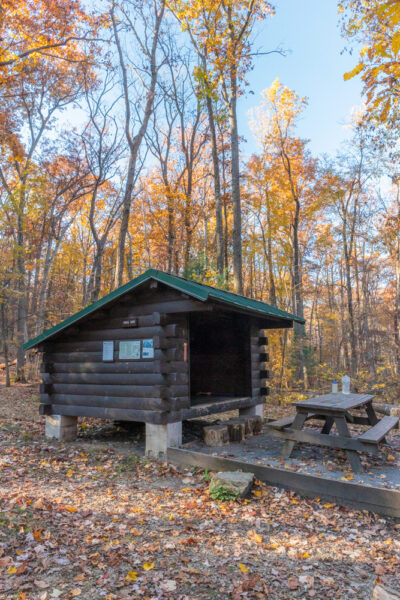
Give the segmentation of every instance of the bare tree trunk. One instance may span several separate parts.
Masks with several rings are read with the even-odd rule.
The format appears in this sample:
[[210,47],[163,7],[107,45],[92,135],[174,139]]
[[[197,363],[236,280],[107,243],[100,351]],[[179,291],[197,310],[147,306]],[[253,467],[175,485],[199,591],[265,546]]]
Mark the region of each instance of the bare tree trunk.
[[24,192],[25,180],[22,184],[21,196],[18,209],[17,222],[17,278],[17,343],[17,356],[16,375],[17,381],[26,382],[24,366],[25,366],[25,353],[23,349],[23,345],[25,341],[26,319],[26,300],[25,277],[24,236],[23,212],[25,204],[25,190]]
[[8,327],[6,309],[5,304],[5,300],[0,303],[1,311],[2,336],[3,340],[3,346],[5,366],[5,386],[9,388],[11,384],[10,379],[9,361],[8,346]]
[[218,274],[222,277],[224,276],[224,239],[223,224],[222,207],[221,188],[219,162],[218,154],[217,139],[215,125],[214,114],[212,102],[212,98],[207,93],[207,109],[209,126],[210,130],[213,167],[213,176],[215,203],[216,225],[216,233],[217,267]]
[[239,141],[237,119],[237,74],[235,65],[232,65],[230,72],[230,90],[229,115],[231,147],[232,194],[233,210],[233,280],[235,293],[243,294],[242,257],[242,220],[241,207],[240,184],[239,145]]
[[[150,80],[144,96],[144,108],[137,133],[132,135],[130,90],[128,80],[128,75],[115,16],[115,2],[113,2],[111,13],[114,35],[118,53],[121,72],[125,110],[125,132],[130,152],[129,162],[122,211],[120,229],[118,239],[115,278],[115,286],[119,288],[122,284],[125,262],[125,245],[129,222],[133,189],[136,176],[136,166],[140,148],[147,129],[150,118],[154,108],[154,99],[158,73],[157,58],[161,24],[164,16],[165,0],[160,0],[159,5],[154,4],[154,24],[150,48],[141,42],[141,48],[149,62],[148,69]],[[141,37],[143,32],[138,32],[131,21],[132,32],[137,39]],[[142,13],[143,21],[141,25],[145,26],[144,15]]]

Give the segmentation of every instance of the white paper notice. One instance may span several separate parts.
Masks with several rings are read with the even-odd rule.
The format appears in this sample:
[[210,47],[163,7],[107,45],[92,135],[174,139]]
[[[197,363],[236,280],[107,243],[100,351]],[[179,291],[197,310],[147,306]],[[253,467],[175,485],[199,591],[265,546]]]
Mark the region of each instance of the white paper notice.
[[154,344],[153,339],[144,339],[142,342],[142,358],[154,358]]
[[119,359],[132,360],[136,359],[140,359],[140,340],[133,341],[119,341]]
[[114,342],[112,341],[104,341],[103,344],[103,361],[113,361],[114,359]]

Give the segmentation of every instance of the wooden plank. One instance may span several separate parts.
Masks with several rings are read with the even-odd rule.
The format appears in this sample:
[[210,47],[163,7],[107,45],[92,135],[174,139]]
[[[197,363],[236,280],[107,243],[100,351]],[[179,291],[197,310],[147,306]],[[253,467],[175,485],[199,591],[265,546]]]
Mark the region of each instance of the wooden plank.
[[366,452],[375,454],[376,450],[374,446],[360,443],[357,438],[347,438],[337,435],[317,433],[308,429],[298,430],[286,429],[282,431],[271,429],[274,436],[293,441],[294,443],[299,442],[322,446]]
[[335,412],[344,412],[348,410],[362,406],[372,400],[373,396],[369,395],[355,394],[332,393],[296,403],[295,406],[302,410],[309,409],[311,410]]
[[368,444],[375,444],[380,442],[387,434],[390,430],[396,427],[399,421],[399,417],[389,416],[384,416],[380,421],[370,429],[358,436],[358,440]]
[[279,430],[283,430],[284,428],[289,426],[292,425],[295,419],[296,414],[293,414],[293,415],[279,419],[275,421],[271,421],[267,423],[267,427]]
[[167,457],[168,462],[177,465],[188,466],[195,466],[212,471],[243,471],[253,473],[257,479],[271,486],[286,489],[306,497],[319,498],[323,501],[333,502],[342,505],[349,506],[358,510],[367,510],[386,516],[400,518],[400,491],[384,488],[370,487],[352,482],[345,482],[292,471],[285,469],[263,466],[230,458],[225,458],[189,450],[174,448],[168,448]]
[[212,398],[208,397],[206,401],[202,404],[195,405],[187,409],[183,409],[181,412],[182,420],[201,417],[237,409],[250,407],[260,403],[260,398],[249,398],[251,397],[233,398],[221,399],[220,397]]

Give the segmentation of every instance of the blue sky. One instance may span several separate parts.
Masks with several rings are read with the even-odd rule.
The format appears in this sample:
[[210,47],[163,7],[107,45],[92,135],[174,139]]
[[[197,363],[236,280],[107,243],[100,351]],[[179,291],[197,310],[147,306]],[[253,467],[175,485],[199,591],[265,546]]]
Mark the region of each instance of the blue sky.
[[247,155],[256,150],[257,146],[248,125],[248,110],[260,102],[260,92],[270,86],[277,76],[283,84],[296,91],[299,95],[308,97],[309,104],[299,125],[298,134],[303,138],[310,139],[310,148],[316,156],[324,153],[335,154],[341,143],[349,134],[344,125],[349,119],[352,108],[360,106],[362,102],[361,94],[362,82],[358,78],[345,82],[342,75],[356,65],[357,51],[352,57],[346,52],[341,54],[346,42],[341,36],[338,21],[336,0],[275,0],[276,13],[274,17],[260,24],[255,46],[267,51],[280,46],[290,51],[285,58],[275,54],[257,58],[255,68],[249,76],[250,89],[253,93],[241,99],[239,106],[239,120],[240,134],[248,140],[243,149]]

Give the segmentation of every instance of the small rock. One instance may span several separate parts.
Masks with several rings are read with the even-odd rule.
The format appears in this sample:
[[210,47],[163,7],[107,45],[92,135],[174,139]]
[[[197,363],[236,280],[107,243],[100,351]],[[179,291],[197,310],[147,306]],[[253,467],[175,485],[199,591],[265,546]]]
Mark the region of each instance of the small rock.
[[395,591],[387,589],[380,585],[375,586],[375,587],[373,591],[372,598],[371,600],[398,600],[400,599],[400,595],[395,592]]
[[228,491],[231,492],[239,497],[243,497],[247,495],[253,482],[254,476],[252,473],[236,471],[232,472],[221,472],[214,475],[211,480],[209,488],[211,492],[219,488],[223,488]]

